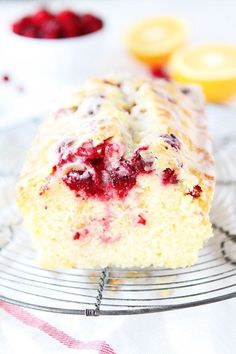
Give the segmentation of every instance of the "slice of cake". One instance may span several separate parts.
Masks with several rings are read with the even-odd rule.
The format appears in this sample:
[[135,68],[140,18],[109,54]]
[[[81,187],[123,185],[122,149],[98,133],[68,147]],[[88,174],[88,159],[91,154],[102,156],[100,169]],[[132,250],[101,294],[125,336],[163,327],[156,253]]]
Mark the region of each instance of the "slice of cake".
[[214,188],[214,173],[210,139],[208,134],[202,96],[197,87],[184,87],[162,80],[152,80],[130,77],[120,78],[89,80],[78,92],[71,101],[44,121],[29,153],[17,189],[18,202],[25,220],[25,224],[32,234],[34,245],[38,253],[38,259],[41,265],[48,268],[69,267],[139,267],[158,266],[175,268],[188,266],[196,262],[199,250],[212,235],[212,231],[209,214]]

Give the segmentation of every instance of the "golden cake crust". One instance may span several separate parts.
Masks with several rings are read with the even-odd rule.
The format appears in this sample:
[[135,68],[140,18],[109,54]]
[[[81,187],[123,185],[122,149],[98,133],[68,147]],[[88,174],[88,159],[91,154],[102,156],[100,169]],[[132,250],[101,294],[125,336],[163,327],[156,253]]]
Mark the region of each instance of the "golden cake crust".
[[[43,123],[29,153],[17,187],[17,198],[27,226],[31,230],[40,261],[45,266],[52,267],[132,266],[143,267],[154,265],[173,267],[189,265],[196,261],[197,253],[204,241],[212,235],[209,214],[214,188],[214,163],[211,151],[211,142],[208,134],[203,97],[198,87],[182,86],[162,80],[151,80],[142,78],[113,76],[108,78],[90,80],[62,107],[47,118]],[[118,150],[109,157],[107,177],[112,185],[112,191],[105,199],[101,197],[107,187],[96,194],[86,194],[84,189],[79,193],[72,189],[75,173],[84,169],[84,158],[69,156],[85,146],[93,149],[107,141]],[[130,166],[135,156],[139,158],[135,163],[146,161],[139,174],[135,172],[135,182],[131,189],[126,193],[116,191],[113,177],[118,161],[124,161],[121,166]],[[127,244],[134,249],[132,257],[127,254]],[[85,172],[91,177],[94,173],[94,166]],[[70,180],[65,183],[65,178],[71,171]],[[145,225],[139,222],[140,216],[145,219]],[[74,240],[76,232],[82,236]],[[158,214],[163,219],[157,222]],[[63,233],[59,237],[58,230]],[[84,236],[85,229],[89,232]],[[147,235],[145,241],[143,233]]]

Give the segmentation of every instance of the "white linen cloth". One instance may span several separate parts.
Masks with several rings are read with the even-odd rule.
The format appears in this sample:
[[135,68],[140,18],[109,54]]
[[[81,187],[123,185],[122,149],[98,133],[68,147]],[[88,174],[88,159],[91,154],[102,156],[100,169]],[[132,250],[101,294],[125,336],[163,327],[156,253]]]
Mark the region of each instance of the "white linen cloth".
[[[227,354],[235,354],[236,338],[235,334],[236,330],[235,321],[236,311],[235,300],[229,300],[224,302],[196,308],[149,315],[142,315],[89,318],[67,315],[50,314],[31,310],[25,310],[32,316],[36,316],[44,321],[44,325],[39,329],[31,325],[27,325],[7,312],[0,310],[0,354],[19,354],[19,347],[22,352],[38,354],[56,353],[67,354],[74,351],[79,353],[124,354]],[[56,333],[52,337],[52,330],[48,324],[64,332],[69,336],[82,342],[90,347],[89,342],[96,340],[105,341],[108,345],[102,350],[82,349],[67,348],[69,344],[59,343],[60,334]]]

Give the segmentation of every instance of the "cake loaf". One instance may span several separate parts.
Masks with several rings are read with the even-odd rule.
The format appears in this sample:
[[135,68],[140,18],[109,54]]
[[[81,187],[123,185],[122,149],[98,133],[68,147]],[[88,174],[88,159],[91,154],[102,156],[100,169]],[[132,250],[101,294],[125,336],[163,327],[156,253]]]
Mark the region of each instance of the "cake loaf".
[[209,219],[209,214],[214,188],[214,165],[204,109],[204,101],[199,88],[182,86],[162,80],[152,80],[135,77],[114,77],[89,80],[72,98],[69,102],[48,117],[42,124],[26,160],[17,188],[17,199],[27,227],[32,235],[34,245],[37,251],[39,263],[45,268],[98,267],[143,267],[156,266],[176,268],[189,266],[197,261],[198,252],[206,240],[212,236],[212,228]]

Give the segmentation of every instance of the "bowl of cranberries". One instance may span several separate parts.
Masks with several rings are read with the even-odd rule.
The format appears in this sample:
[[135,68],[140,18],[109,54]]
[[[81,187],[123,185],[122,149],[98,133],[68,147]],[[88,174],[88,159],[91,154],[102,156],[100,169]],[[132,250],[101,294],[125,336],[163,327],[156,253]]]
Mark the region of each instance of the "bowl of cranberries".
[[98,62],[99,53],[101,53],[101,46],[104,41],[104,22],[100,17],[91,13],[80,13],[70,10],[65,10],[54,12],[44,9],[40,9],[29,15],[21,17],[12,23],[9,38],[11,40],[9,54],[9,61],[17,75],[24,81],[43,83],[49,83],[76,84],[84,79],[87,75],[96,74],[96,65]]

